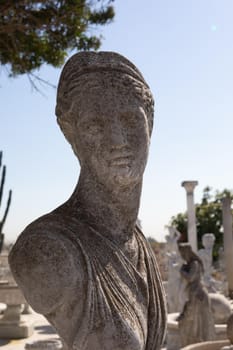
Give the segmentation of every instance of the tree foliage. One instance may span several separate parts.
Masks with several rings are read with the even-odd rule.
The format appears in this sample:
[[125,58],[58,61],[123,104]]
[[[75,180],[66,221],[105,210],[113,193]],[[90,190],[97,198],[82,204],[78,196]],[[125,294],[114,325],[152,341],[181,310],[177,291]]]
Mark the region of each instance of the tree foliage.
[[26,73],[30,73],[34,70],[39,69],[44,62],[58,68],[63,63],[67,52],[74,50],[94,50],[98,49],[101,43],[101,36],[96,36],[91,33],[97,26],[109,23],[114,18],[114,10],[110,3],[114,0],[48,0],[41,1],[29,0],[9,0],[7,1],[0,1],[0,61],[1,65],[9,67],[9,75],[14,76]]
[[[217,191],[213,195],[211,188],[207,186],[208,187],[204,188],[201,203],[195,205],[196,213],[197,236],[198,238],[198,249],[202,248],[202,236],[206,233],[213,233],[215,236],[215,243],[213,251],[214,260],[218,255],[218,251],[219,247],[223,245],[223,238],[222,215],[222,206],[221,202],[222,198],[227,197],[233,198],[233,191],[225,189],[221,192]],[[187,212],[183,213],[179,213],[171,218],[171,225],[177,228],[177,229],[181,234],[181,241],[187,241],[187,223],[188,221],[187,216]]]

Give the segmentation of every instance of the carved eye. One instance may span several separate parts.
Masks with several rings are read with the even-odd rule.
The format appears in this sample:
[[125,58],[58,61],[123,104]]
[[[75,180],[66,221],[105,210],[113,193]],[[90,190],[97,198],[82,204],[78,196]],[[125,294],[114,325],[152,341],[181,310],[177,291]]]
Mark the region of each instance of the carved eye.
[[127,126],[125,127],[133,128],[137,125],[143,125],[145,121],[145,116],[140,109],[139,109],[136,108],[131,111],[125,112],[127,113],[122,114],[121,118],[123,125]]
[[87,132],[93,135],[96,134],[100,133],[102,131],[102,127],[101,126],[97,124],[92,124],[94,125],[89,125],[87,128]]
[[97,136],[99,134],[100,136],[103,132],[103,123],[100,121],[96,119],[88,119],[88,120],[79,124],[79,126],[83,133],[85,133],[87,137],[89,136],[93,136],[93,135]]

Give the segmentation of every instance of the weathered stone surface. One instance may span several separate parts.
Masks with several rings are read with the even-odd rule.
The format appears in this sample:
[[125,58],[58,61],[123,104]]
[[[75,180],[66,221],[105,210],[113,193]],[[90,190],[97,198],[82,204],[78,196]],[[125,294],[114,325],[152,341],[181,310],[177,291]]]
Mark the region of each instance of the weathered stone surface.
[[153,122],[153,98],[149,88],[138,69],[125,58],[115,53],[107,52],[75,54],[65,65],[59,82],[56,112],[59,124],[80,162],[81,171],[76,189],[68,201],[50,213],[40,218],[28,226],[21,235],[12,250],[9,259],[12,271],[29,304],[38,312],[44,314],[55,328],[65,344],[65,349],[74,350],[155,350],[160,349],[164,336],[166,320],[164,293],[156,262],[150,247],[136,223],[141,191],[143,173],[146,165]]

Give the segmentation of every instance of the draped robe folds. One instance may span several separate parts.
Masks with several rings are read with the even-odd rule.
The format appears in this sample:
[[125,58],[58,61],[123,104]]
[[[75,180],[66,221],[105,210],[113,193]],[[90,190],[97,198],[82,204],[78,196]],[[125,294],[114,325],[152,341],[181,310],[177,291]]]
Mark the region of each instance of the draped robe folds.
[[[86,285],[83,291],[83,306],[80,312],[75,287],[72,295],[62,300],[62,305],[58,306],[56,310],[44,315],[55,328],[64,341],[64,350],[110,350],[109,343],[114,350],[157,350],[161,348],[166,328],[166,310],[163,287],[155,258],[149,245],[139,228],[135,227],[134,234],[136,239],[137,263],[132,263],[116,242],[103,236],[87,224],[80,224],[85,229],[80,229],[80,225],[75,218],[62,218],[53,213],[39,219],[28,227],[19,238],[13,250],[13,255],[16,250],[18,255],[21,247],[26,247],[30,250],[30,237],[35,236],[40,240],[40,232],[46,231],[58,241],[62,241],[66,245],[68,241],[83,257],[83,262],[81,266],[85,274]],[[27,287],[17,268],[13,265],[13,273],[19,285],[25,291]],[[74,335],[69,335],[69,331],[62,329],[61,321],[70,323],[71,328],[75,330]],[[67,305],[72,305],[72,315],[67,316],[65,310]],[[25,297],[29,296],[29,302],[31,293],[27,290]],[[30,259],[26,263],[30,265]]]
[[181,338],[181,346],[184,347],[187,345],[216,339],[215,336],[214,320],[209,298],[208,293],[202,282],[202,269],[199,261],[194,260],[184,265],[186,272],[182,274],[185,278],[187,283],[186,289],[187,291],[188,299],[179,318],[179,326]]

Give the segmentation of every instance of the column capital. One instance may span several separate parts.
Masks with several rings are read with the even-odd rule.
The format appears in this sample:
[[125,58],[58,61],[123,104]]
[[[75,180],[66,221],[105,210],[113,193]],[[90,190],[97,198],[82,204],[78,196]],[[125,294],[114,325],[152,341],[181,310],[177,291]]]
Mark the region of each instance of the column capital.
[[192,194],[194,189],[198,184],[198,181],[183,181],[181,184],[182,187],[184,187],[187,193],[188,194]]

